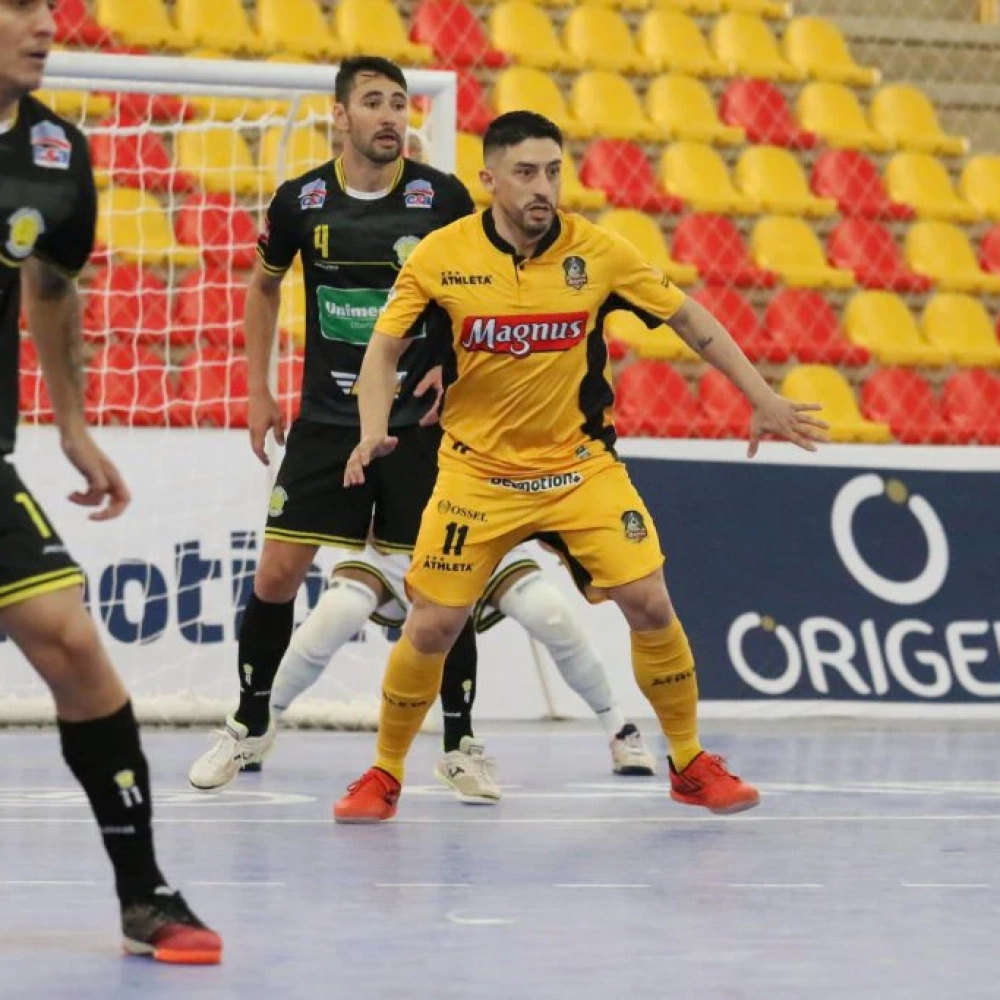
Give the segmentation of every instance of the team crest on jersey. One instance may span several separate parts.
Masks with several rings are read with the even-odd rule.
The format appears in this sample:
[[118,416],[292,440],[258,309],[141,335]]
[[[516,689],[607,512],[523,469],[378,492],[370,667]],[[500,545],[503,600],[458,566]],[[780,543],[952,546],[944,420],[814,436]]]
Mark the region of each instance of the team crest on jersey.
[[564,259],[562,263],[566,285],[576,290],[580,290],[587,284],[588,280],[586,269],[586,263],[584,259],[578,256],[571,256]]
[[627,510],[621,515],[621,519],[625,535],[628,540],[638,543],[644,540],[648,535],[648,531],[645,525],[643,516],[639,511],[633,510]]
[[36,166],[53,169],[68,170],[71,160],[72,146],[63,128],[51,122],[44,121],[33,126],[30,131],[30,141],[32,148],[33,161]]
[[408,183],[403,190],[405,208],[432,209],[435,192],[432,184],[424,179],[418,179]]
[[400,238],[393,244],[393,248],[400,266],[404,265],[409,257],[420,242],[420,238],[413,235],[408,235]]
[[8,221],[9,233],[5,248],[10,257],[16,261],[23,261],[31,255],[39,238],[45,230],[44,218],[35,208],[23,208],[13,212]]
[[276,518],[281,516],[288,500],[288,493],[282,486],[275,486],[271,494],[268,509],[268,513],[269,517]]
[[322,208],[325,204],[327,196],[327,186],[325,180],[321,179],[317,179],[306,184],[301,188],[299,195],[300,207],[305,210]]

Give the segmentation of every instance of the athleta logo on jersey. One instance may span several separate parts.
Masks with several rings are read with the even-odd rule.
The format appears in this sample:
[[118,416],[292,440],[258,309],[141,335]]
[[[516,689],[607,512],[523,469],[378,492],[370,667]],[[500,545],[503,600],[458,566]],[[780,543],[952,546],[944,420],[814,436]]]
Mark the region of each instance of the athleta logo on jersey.
[[68,170],[71,160],[72,146],[63,127],[50,122],[40,122],[30,129],[30,141],[32,148],[33,163],[37,166],[53,169]]
[[468,316],[463,323],[461,343],[467,351],[479,351],[523,357],[533,353],[564,351],[571,349],[585,337],[589,313],[585,312],[517,316],[483,317]]

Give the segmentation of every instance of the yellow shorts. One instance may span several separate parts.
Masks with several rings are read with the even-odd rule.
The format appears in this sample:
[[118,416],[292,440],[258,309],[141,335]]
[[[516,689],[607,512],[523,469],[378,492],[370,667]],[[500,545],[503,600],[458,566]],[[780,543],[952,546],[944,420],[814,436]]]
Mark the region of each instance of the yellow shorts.
[[424,511],[406,583],[408,588],[439,604],[456,607],[475,604],[499,562],[512,547],[533,536],[567,556],[577,582],[592,599],[601,591],[635,581],[659,569],[664,561],[654,523],[622,464],[608,455],[593,458],[568,472],[511,480],[441,469],[433,495]]

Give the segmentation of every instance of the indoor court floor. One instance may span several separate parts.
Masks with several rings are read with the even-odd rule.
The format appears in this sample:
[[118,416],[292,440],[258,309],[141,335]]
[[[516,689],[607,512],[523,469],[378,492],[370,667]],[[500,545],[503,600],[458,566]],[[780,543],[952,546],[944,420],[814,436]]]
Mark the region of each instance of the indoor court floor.
[[432,781],[437,737],[418,740],[397,819],[378,827],[336,827],[330,805],[371,761],[373,734],[284,732],[262,775],[242,775],[220,796],[203,796],[186,787],[186,767],[208,744],[205,730],[146,730],[144,742],[154,770],[160,861],[199,914],[226,936],[226,958],[218,968],[175,968],[121,956],[110,871],[82,796],[63,767],[54,729],[0,731],[0,996],[3,1000],[135,997],[377,998],[381,1000],[605,1000],[615,997],[697,1000],[854,998],[1000,998],[1000,734],[990,722],[919,725],[806,721],[706,724],[704,741],[762,789],[761,807],[737,817],[715,817],[670,802],[664,778],[615,779],[599,732],[578,723],[482,727],[505,789],[504,801],[495,808],[463,806]]

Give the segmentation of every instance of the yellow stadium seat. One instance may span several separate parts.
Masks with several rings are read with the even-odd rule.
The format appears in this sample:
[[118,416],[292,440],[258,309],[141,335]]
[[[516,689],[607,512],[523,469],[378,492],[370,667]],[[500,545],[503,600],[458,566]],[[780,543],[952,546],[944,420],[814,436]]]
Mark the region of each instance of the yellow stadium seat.
[[871,290],[860,292],[853,296],[845,309],[843,319],[845,331],[850,341],[868,349],[881,364],[891,365],[945,366],[952,361],[952,352],[930,342],[922,335],[913,316],[902,299],[892,292]]
[[566,149],[563,156],[561,175],[561,201],[563,206],[572,210],[588,211],[602,209],[607,204],[607,196],[604,191],[588,188],[584,186],[580,180],[571,153]]
[[640,23],[638,38],[639,49],[657,71],[668,71],[684,73],[699,77],[725,77],[728,71],[725,64],[713,55],[697,24],[683,13],[670,9],[656,9],[647,14]]
[[605,333],[610,338],[624,343],[641,358],[694,363],[700,361],[699,356],[666,323],[651,329],[636,314],[622,310],[616,310],[607,315],[605,323]]
[[673,282],[684,285],[694,284],[698,279],[697,269],[692,266],[680,263],[672,258],[662,230],[653,218],[646,213],[630,209],[613,209],[604,213],[598,220],[598,225],[616,233],[631,242],[652,265],[660,270]]
[[241,195],[258,195],[262,193],[262,181],[248,145],[240,133],[232,128],[184,129],[179,132],[176,141],[176,151],[179,168],[194,175],[205,191],[224,193],[232,192]]
[[590,123],[576,119],[567,108],[561,91],[555,81],[542,71],[528,67],[512,67],[502,72],[496,80],[492,93],[492,99],[495,110],[500,114],[510,111],[525,109],[540,113],[556,123],[568,138],[591,138],[594,134],[594,128]]
[[570,108],[576,120],[587,122],[598,135],[608,138],[655,142],[664,140],[666,135],[662,128],[647,117],[635,92],[625,78],[611,71],[594,70],[577,76],[571,88]]
[[161,205],[151,193],[132,188],[111,188],[99,194],[96,238],[98,243],[109,248],[112,254],[120,260],[152,265],[194,266],[202,261],[198,248],[180,245],[175,242],[173,230]]
[[257,24],[259,32],[274,47],[287,52],[316,59],[321,58],[340,59],[344,53],[344,48],[332,34],[324,16],[316,0],[257,0]]
[[[647,9],[650,0],[576,0],[576,4],[581,6],[586,5],[592,6],[609,7],[629,11],[639,11]],[[548,3],[548,0],[542,0],[540,1]]]
[[751,146],[742,153],[734,169],[734,178],[738,189],[761,205],[765,211],[774,213],[823,217],[837,213],[837,203],[834,199],[822,198],[813,195],[798,159],[786,149],[770,146]]
[[967,161],[960,177],[959,190],[962,196],[985,216],[994,221],[1000,220],[1000,155],[976,155]]
[[910,205],[920,217],[963,223],[979,222],[983,217],[980,211],[956,193],[948,172],[942,163],[930,154],[915,152],[903,152],[895,155],[888,163],[885,174],[886,186],[892,200]]
[[106,95],[90,91],[48,90],[37,90],[32,95],[57,114],[75,123],[79,123],[85,118],[102,118],[111,113],[113,106],[111,99]]
[[1000,276],[983,272],[968,240],[963,232],[952,224],[935,221],[920,221],[910,227],[905,236],[905,256],[911,268],[935,281],[943,291],[1000,293]]
[[781,395],[798,402],[820,402],[824,408],[817,415],[830,424],[830,436],[833,441],[841,442],[885,443],[893,439],[888,424],[865,420],[861,414],[850,386],[844,377],[837,369],[824,365],[799,365],[788,372],[781,385]]
[[851,55],[844,37],[836,25],[822,17],[803,16],[794,18],[788,23],[783,38],[783,50],[789,61],[812,79],[850,85],[873,86],[879,82],[881,75],[879,69],[858,65]]
[[697,211],[717,212],[725,214],[752,214],[761,211],[761,206],[752,198],[738,191],[733,184],[723,160],[713,148],[703,143],[680,141],[670,145],[665,149],[660,162],[660,173],[666,192],[681,198]]
[[732,12],[750,14],[765,18],[780,19],[786,18],[791,14],[792,4],[783,0],[720,0],[720,9],[724,12]]
[[190,47],[183,36],[170,21],[163,0],[97,0],[96,15],[101,26],[111,31],[126,45],[153,48],[182,49]]
[[[231,122],[243,120],[256,121],[268,114],[270,106],[279,103],[250,98],[192,95],[184,98],[189,105],[194,108],[200,118],[214,121]],[[186,53],[187,58],[211,59],[215,60],[230,58],[217,50],[199,49]]]
[[478,173],[483,169],[482,143],[480,138],[471,134],[461,132],[456,135],[456,174],[469,191],[477,205],[484,206],[490,203],[490,196],[483,186]]
[[433,53],[429,46],[410,42],[396,5],[389,0],[341,0],[334,13],[335,34],[349,55],[369,54],[385,56],[406,65],[422,65],[432,61]]
[[717,57],[728,69],[731,75],[742,75],[771,80],[796,81],[803,79],[805,74],[782,55],[775,39],[764,22],[754,14],[728,13],[717,19],[712,28],[710,37],[713,51]]
[[715,15],[720,13],[722,9],[720,0],[649,0],[647,6],[653,10],[677,11],[685,14],[700,15]]
[[[576,6],[579,0],[526,0],[528,2],[548,8],[563,8]],[[506,2],[506,0],[484,0],[488,4],[498,4],[502,2]]]
[[923,311],[921,319],[921,329],[927,342],[951,353],[960,365],[1000,367],[1000,347],[991,318],[981,300],[966,295],[951,293],[939,293],[928,302]]
[[276,125],[266,129],[262,135],[259,153],[259,162],[265,188],[272,191],[286,179],[294,178],[327,162],[332,159],[332,150],[325,136],[310,125],[297,125],[292,128],[287,147],[284,152],[282,171],[282,145],[284,134],[284,125]]
[[[324,124],[332,122],[334,95],[331,93],[299,95],[296,106],[295,117],[297,121],[311,121],[317,124]],[[261,117],[272,116],[286,118],[291,114],[292,102],[286,99],[269,99],[261,101],[263,112]],[[281,53],[267,58],[268,63],[301,64],[308,65],[313,61],[302,54]],[[415,125],[411,120],[411,126]]]
[[703,84],[691,76],[672,74],[660,76],[653,80],[646,93],[645,107],[649,118],[663,129],[670,139],[684,139],[721,145],[733,145],[743,143],[746,134],[742,128],[727,126],[720,121],[710,93]]
[[817,134],[833,147],[881,152],[891,149],[893,144],[890,140],[870,126],[854,94],[843,85],[824,82],[813,82],[805,85],[796,102],[797,116],[802,127]]
[[557,36],[552,23],[544,9],[526,0],[509,0],[500,4],[491,11],[489,21],[492,45],[512,57],[517,63],[545,70],[580,69],[582,65],[581,61],[564,47]]
[[596,69],[620,72],[649,72],[656,68],[655,64],[637,49],[626,21],[613,10],[595,6],[580,6],[571,12],[564,26],[563,33],[565,48],[583,65]]
[[758,266],[777,272],[786,285],[798,287],[827,288],[847,288],[854,285],[854,275],[851,271],[830,266],[825,258],[822,247],[813,229],[801,219],[781,216],[769,216],[758,220],[751,234],[751,254]]
[[913,86],[894,84],[881,88],[873,97],[871,109],[872,122],[877,130],[896,148],[957,156],[963,155],[968,151],[969,143],[965,137],[948,135],[942,130],[933,106],[925,95]]
[[175,14],[179,29],[189,46],[214,48],[231,53],[245,53],[261,55],[271,51],[271,44],[252,29],[240,0],[175,0]]

